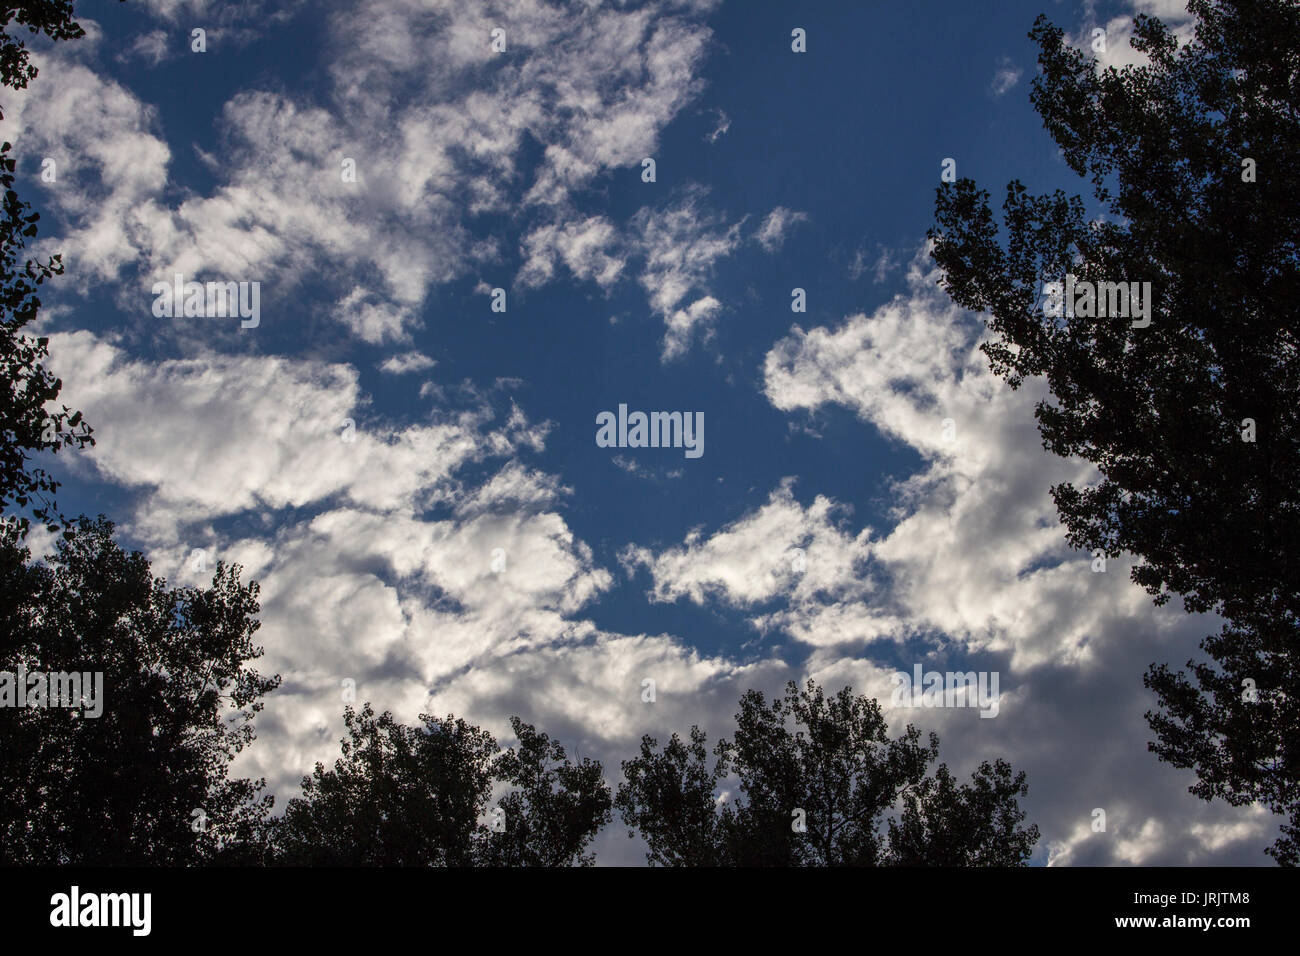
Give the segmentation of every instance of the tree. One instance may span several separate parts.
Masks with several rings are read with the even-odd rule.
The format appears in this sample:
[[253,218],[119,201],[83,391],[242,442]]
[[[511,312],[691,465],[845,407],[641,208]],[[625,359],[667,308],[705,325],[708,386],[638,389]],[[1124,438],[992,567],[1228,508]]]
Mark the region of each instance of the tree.
[[651,865],[672,866],[714,866],[722,864],[725,841],[725,822],[730,820],[730,808],[718,809],[718,784],[725,776],[725,763],[720,759],[710,771],[707,762],[707,743],[705,734],[696,726],[692,726],[688,745],[674,733],[662,752],[656,752],[657,741],[648,735],[642,736],[640,756],[622,763],[625,781],[620,784],[614,802],[625,824],[632,830],[640,831],[648,847],[647,860]]
[[889,821],[890,864],[908,866],[1020,866],[1029,857],[1039,835],[1036,826],[1020,828],[1025,815],[1019,808],[1015,797],[1028,794],[1024,771],[1014,775],[1011,765],[1000,758],[992,763],[985,760],[973,774],[971,783],[958,785],[945,765],[940,765],[933,776],[924,778],[915,790],[904,795],[902,814]]
[[[521,747],[501,752],[491,734],[457,718],[422,715],[423,728],[406,727],[386,712],[378,717],[368,703],[359,713],[349,706],[344,715],[347,736],[342,742],[342,755],[331,771],[318,763],[312,776],[303,778],[303,795],[290,801],[274,835],[277,860],[293,865],[469,866],[480,865],[556,866],[591,863],[584,849],[609,816],[610,797],[599,764],[585,759],[576,766],[565,759],[564,749],[517,718],[511,720]],[[488,814],[488,805],[495,784],[512,787]]]
[[494,761],[493,776],[513,788],[499,800],[501,829],[490,829],[479,857],[484,864],[503,866],[537,866],[592,865],[595,854],[586,851],[596,832],[611,820],[611,791],[603,779],[601,763],[585,758],[576,765],[568,761],[560,744],[513,716],[510,721],[520,749],[508,749]]
[[[45,470],[33,465],[33,455],[93,444],[90,428],[79,413],[63,406],[61,411],[48,412],[46,406],[57,399],[63,384],[42,365],[48,354],[48,338],[25,335],[21,330],[35,319],[41,304],[36,292],[47,279],[63,272],[61,256],[56,255],[41,263],[21,258],[27,240],[36,236],[39,216],[17,197],[14,186],[16,164],[8,141],[0,145],[0,323],[0,524],[14,525],[22,536],[29,530],[30,517],[8,514],[10,507],[30,508],[32,515],[54,530],[70,528],[58,511],[54,496],[59,484]],[[22,89],[37,74],[24,43],[7,32],[11,23],[26,26],[33,35],[42,33],[55,41],[79,38],[85,33],[74,19],[70,0],[28,0],[5,4],[0,13],[0,82],[9,88]]]
[[[23,333],[40,312],[39,286],[64,270],[59,255],[40,263],[22,257],[27,241],[36,236],[38,217],[14,190],[16,164],[7,141],[0,146],[0,508],[0,695],[7,695],[0,717],[0,862],[32,864],[173,864],[256,861],[262,854],[272,797],[260,795],[264,782],[228,778],[228,764],[253,738],[252,718],[280,678],[263,678],[245,664],[262,653],[250,640],[258,624],[257,585],[240,585],[238,568],[218,564],[211,589],[169,589],[139,553],[126,554],[115,542],[110,521],[66,520],[53,499],[59,483],[34,461],[37,455],[94,443],[79,411],[49,411],[63,384],[44,367],[49,339]],[[0,84],[18,90],[37,75],[23,42],[8,31],[15,24],[59,42],[84,36],[68,0],[18,0],[0,10]],[[33,563],[24,542],[31,520],[22,510],[64,535],[50,563]],[[42,692],[18,707],[32,675]],[[90,678],[90,688],[70,683],[70,673]],[[53,674],[60,675],[59,705],[55,706]]]
[[[209,589],[173,588],[153,576],[143,555],[124,552],[113,539],[113,525],[102,517],[95,522],[80,518],[74,537],[61,540],[49,564],[34,563],[12,527],[0,532],[0,671],[8,675],[72,673],[103,675],[81,686],[83,709],[67,697],[56,707],[52,690],[39,707],[32,696],[24,707],[11,700],[0,711],[0,862],[11,864],[176,865],[256,859],[273,798],[259,795],[265,782],[228,778],[229,762],[254,739],[253,716],[262,708],[261,697],[279,684],[279,677],[264,678],[247,665],[262,653],[251,641],[258,626],[257,585],[239,583],[239,568],[218,564]],[[9,681],[0,693],[14,693]]]
[[[1294,661],[1300,619],[1300,387],[1296,308],[1300,204],[1293,173],[1300,163],[1300,95],[1295,55],[1300,46],[1300,5],[1284,0],[1189,0],[1196,35],[1182,47],[1157,18],[1138,16],[1132,42],[1148,63],[1102,72],[1041,16],[1032,29],[1041,68],[1031,101],[1073,172],[1090,178],[1096,209],[1059,191],[1035,197],[1017,180],[1007,186],[1001,239],[986,193],[967,178],[939,187],[931,238],[943,285],[957,304],[983,314],[992,335],[983,346],[993,370],[1012,386],[1042,375],[1052,396],[1037,405],[1036,416],[1045,449],[1094,463],[1101,479],[1090,488],[1064,483],[1050,489],[1072,547],[1137,557],[1131,577],[1162,604],[1178,593],[1189,612],[1217,612],[1228,621],[1222,633],[1201,643],[1210,661],[1188,661],[1189,674],[1153,665],[1144,681],[1158,695],[1160,711],[1147,716],[1157,738],[1149,747],[1163,760],[1198,773],[1192,793],[1240,805],[1260,801],[1291,821],[1269,852],[1281,862],[1296,862],[1300,822],[1300,674]],[[1038,295],[1039,282],[1064,282],[1068,273],[1078,282],[1150,282],[1150,324],[1116,313],[1094,318]]]
[[290,801],[274,835],[278,858],[286,863],[321,865],[429,865],[462,866],[472,863],[474,843],[491,785],[490,763],[497,749],[491,735],[461,720],[420,715],[424,728],[407,728],[386,712],[376,718],[368,703],[361,712],[345,708],[346,739],[332,771],[318,763],[313,775],[302,780],[303,796]]
[[[742,696],[734,741],[721,740],[715,749],[716,763],[708,768],[705,733],[692,726],[689,744],[674,734],[661,752],[652,736],[642,737],[640,756],[623,763],[624,779],[614,800],[631,837],[638,830],[648,845],[647,860],[654,866],[1024,865],[1039,837],[1037,826],[1020,827],[1025,816],[1016,799],[1028,792],[1023,772],[1015,776],[1004,761],[982,764],[970,785],[957,786],[943,763],[932,778],[926,772],[938,755],[939,738],[931,733],[927,746],[911,724],[898,739],[891,739],[878,702],[845,688],[832,698],[810,679],[803,690],[790,681],[785,696],[769,703],[754,689]],[[716,791],[733,773],[743,798],[731,800]]]

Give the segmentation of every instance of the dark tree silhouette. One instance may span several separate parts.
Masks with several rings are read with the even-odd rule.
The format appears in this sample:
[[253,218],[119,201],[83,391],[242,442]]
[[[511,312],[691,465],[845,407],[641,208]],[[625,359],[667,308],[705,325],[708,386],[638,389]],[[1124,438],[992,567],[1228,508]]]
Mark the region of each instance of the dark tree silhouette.
[[603,779],[601,763],[585,758],[576,764],[569,762],[561,745],[514,716],[510,721],[519,745],[498,756],[493,765],[493,777],[512,788],[496,804],[502,810],[499,829],[490,828],[478,854],[482,864],[506,866],[539,866],[592,865],[595,855],[586,849],[597,832],[611,820],[611,791]]
[[424,728],[406,727],[386,712],[376,718],[368,703],[359,713],[349,706],[344,712],[348,737],[342,741],[342,754],[331,771],[318,764],[313,775],[302,780],[303,797],[290,800],[274,834],[277,856],[282,862],[300,865],[430,865],[463,866],[473,863],[475,840],[491,786],[490,765],[497,748],[491,735],[459,719],[421,716]]
[[[693,726],[688,744],[675,734],[661,752],[649,735],[642,738],[640,756],[623,763],[624,779],[614,800],[624,822],[646,840],[650,864],[675,866],[1024,865],[1039,837],[1037,826],[1024,827],[1017,797],[1028,793],[1023,772],[1015,776],[1006,762],[983,763],[970,784],[956,785],[945,764],[931,778],[926,772],[939,753],[936,734],[922,745],[919,731],[910,724],[901,737],[891,740],[878,702],[845,688],[829,699],[811,679],[802,691],[791,681],[784,696],[769,703],[753,689],[742,696],[735,739],[718,742],[714,767],[708,767],[705,733]],[[741,797],[728,800],[718,791],[734,773]]]
[[[290,801],[273,835],[278,861],[292,865],[466,866],[485,865],[556,866],[591,863],[586,846],[609,817],[610,796],[598,763],[586,759],[576,766],[567,760],[561,747],[516,718],[511,719],[521,747],[500,752],[492,735],[458,718],[421,715],[424,727],[406,727],[386,712],[377,717],[368,703],[359,713],[349,706],[345,711],[346,739],[332,771],[318,764],[313,775],[303,779],[303,796]],[[490,809],[494,783],[512,788]]]
[[[16,164],[8,141],[0,145],[0,317],[0,524],[12,525],[24,536],[29,528],[30,517],[8,513],[13,506],[27,510],[54,531],[69,524],[58,512],[54,496],[59,484],[43,469],[33,465],[33,455],[92,444],[91,430],[79,413],[64,406],[61,411],[49,412],[45,406],[58,398],[62,384],[41,364],[48,354],[47,338],[25,335],[21,330],[35,319],[41,304],[36,291],[47,279],[64,271],[60,255],[41,263],[21,257],[27,241],[36,235],[39,216],[17,197],[14,186]],[[13,23],[58,41],[83,37],[84,31],[72,18],[72,3],[67,0],[29,0],[5,4],[0,10],[0,82],[8,88],[24,88],[37,74],[24,43],[8,32]]]
[[264,782],[228,778],[229,762],[255,737],[252,722],[264,694],[278,685],[279,677],[265,678],[246,665],[262,653],[251,641],[258,624],[257,585],[240,585],[238,567],[217,566],[210,589],[168,588],[139,553],[126,553],[114,542],[111,522],[81,519],[72,539],[62,539],[49,564],[34,563],[11,527],[0,533],[0,672],[103,672],[102,715],[80,716],[78,707],[0,707],[0,861],[8,864],[169,865],[255,860],[273,798],[259,795]]
[[730,808],[718,809],[718,784],[725,776],[725,762],[721,759],[709,769],[706,735],[696,726],[692,726],[689,744],[674,733],[661,752],[656,752],[657,741],[648,735],[642,737],[640,756],[621,764],[625,780],[619,787],[614,803],[626,825],[641,833],[648,846],[647,859],[651,865],[674,866],[715,866],[724,863],[726,826],[732,819]]
[[45,451],[56,453],[62,447],[82,447],[93,442],[89,428],[79,413],[66,407],[52,413],[45,407],[59,396],[63,384],[41,364],[48,354],[48,338],[25,335],[21,330],[35,319],[41,303],[35,292],[45,280],[63,271],[59,255],[42,264],[28,260],[22,268],[17,265],[27,237],[35,236],[37,215],[18,199],[12,187],[15,165],[8,142],[0,146],[0,187],[4,192],[0,220],[0,514],[0,525],[13,526],[21,536],[29,530],[30,517],[8,513],[13,506],[28,510],[51,530],[68,529],[66,520],[58,512],[54,496],[59,484],[43,469],[33,464],[33,455]]
[[[1127,551],[1138,558],[1131,576],[1162,604],[1179,593],[1188,612],[1217,611],[1228,623],[1220,634],[1201,643],[1210,661],[1188,661],[1189,674],[1154,665],[1145,677],[1161,706],[1147,717],[1158,739],[1149,746],[1161,759],[1199,774],[1192,793],[1241,805],[1258,801],[1291,819],[1269,852],[1280,862],[1295,864],[1300,833],[1300,671],[1295,660],[1300,614],[1300,377],[1297,306],[1300,229],[1300,83],[1295,72],[1300,41],[1300,5],[1282,0],[1190,0],[1196,37],[1182,48],[1158,19],[1137,17],[1133,45],[1150,64],[1098,73],[1093,60],[1064,43],[1062,31],[1040,17],[1029,35],[1041,49],[1031,100],[1073,172],[1091,179],[1096,208],[1061,192],[1033,197],[1019,181],[1010,182],[1003,207],[1006,238],[1002,239],[986,193],[967,178],[939,188],[932,250],[953,300],[984,315],[993,335],[984,348],[994,371],[1016,388],[1026,377],[1044,376],[1052,396],[1035,410],[1045,448],[1094,463],[1102,478],[1092,487],[1059,484],[1051,490],[1072,546],[1115,556]],[[1037,284],[1062,281],[1067,272],[1088,282],[1151,282],[1154,306],[1148,328],[1121,317],[1083,318],[1045,309]]]
[[958,784],[946,766],[941,764],[933,776],[925,777],[915,789],[904,794],[902,814],[889,821],[888,864],[907,866],[1023,866],[1038,838],[1038,827],[1020,828],[1026,814],[1020,810],[1015,797],[1028,794],[1024,771],[1016,775],[1008,761],[982,762],[969,784]]

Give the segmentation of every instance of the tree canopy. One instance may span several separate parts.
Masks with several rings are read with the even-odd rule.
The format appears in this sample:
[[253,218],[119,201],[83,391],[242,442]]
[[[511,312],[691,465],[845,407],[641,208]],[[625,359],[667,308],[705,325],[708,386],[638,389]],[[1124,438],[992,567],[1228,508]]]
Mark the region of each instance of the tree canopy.
[[[705,732],[692,726],[687,742],[674,733],[661,751],[653,737],[642,737],[640,755],[623,763],[624,779],[613,802],[626,825],[645,839],[652,866],[929,866],[1024,865],[1039,837],[1036,825],[1025,826],[1017,798],[1028,793],[1024,773],[1015,774],[1005,760],[981,764],[969,784],[957,784],[943,763],[929,776],[940,742],[934,733],[925,743],[912,725],[892,740],[878,702],[844,688],[831,698],[811,679],[802,690],[791,681],[784,696],[767,702],[761,692],[751,690],[741,698],[735,738],[718,742],[710,768]],[[726,785],[734,778],[740,796],[730,797]]]
[[[1162,605],[1177,593],[1188,612],[1216,612],[1228,622],[1221,633],[1201,643],[1210,660],[1188,661],[1189,673],[1154,665],[1145,677],[1161,705],[1149,716],[1159,758],[1198,772],[1194,793],[1242,804],[1259,801],[1291,819],[1270,854],[1294,864],[1300,829],[1300,671],[1294,662],[1300,614],[1300,371],[1297,312],[1300,223],[1300,89],[1295,65],[1300,43],[1300,6],[1291,0],[1189,0],[1195,36],[1183,45],[1156,17],[1136,17],[1133,44],[1148,62],[1102,70],[1042,16],[1029,34],[1040,49],[1031,100],[1070,169],[1090,182],[1094,205],[1060,191],[1035,196],[1017,179],[1005,189],[1001,233],[987,193],[968,178],[940,186],[931,236],[944,287],[959,305],[983,314],[991,334],[983,347],[993,370],[1014,387],[1041,376],[1051,393],[1035,410],[1045,449],[1094,463],[1100,476],[1095,485],[1057,484],[1051,491],[1071,545],[1113,557],[1128,552],[1137,558],[1131,577]],[[1150,282],[1153,306],[1149,326],[1115,314],[1098,317],[1050,307],[1040,288],[1069,276],[1081,282]]]
[[[376,716],[368,703],[359,712],[349,706],[345,711],[346,738],[332,770],[319,763],[313,775],[303,778],[303,795],[290,801],[274,832],[276,860],[291,865],[475,866],[562,866],[594,862],[587,845],[609,818],[610,795],[598,762],[585,759],[576,764],[568,760],[562,747],[515,717],[511,722],[520,746],[500,751],[492,735],[460,718],[421,715],[422,727],[407,727],[387,712]],[[488,808],[494,791],[504,790],[498,800]]]
[[239,582],[239,568],[218,564],[209,589],[173,588],[154,576],[142,554],[124,552],[114,540],[112,522],[82,519],[71,539],[62,539],[48,563],[34,562],[12,528],[0,532],[0,673],[102,673],[102,696],[97,717],[68,706],[0,706],[0,712],[0,862],[30,864],[189,864],[236,859],[255,849],[271,807],[271,797],[261,795],[263,782],[228,778],[229,762],[254,739],[253,718],[280,678],[262,676],[248,665],[262,653],[252,639],[258,627],[257,585]]

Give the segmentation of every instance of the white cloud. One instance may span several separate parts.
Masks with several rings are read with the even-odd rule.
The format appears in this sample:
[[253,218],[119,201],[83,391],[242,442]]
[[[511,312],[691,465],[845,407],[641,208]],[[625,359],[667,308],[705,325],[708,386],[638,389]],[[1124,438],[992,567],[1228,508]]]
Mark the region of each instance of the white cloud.
[[144,0],[142,5],[148,13],[164,22],[170,29],[167,34],[169,44],[173,45],[172,57],[179,53],[190,53],[190,30],[198,26],[206,30],[207,50],[216,54],[226,45],[243,46],[264,37],[267,29],[291,19],[306,0],[160,0]]
[[[16,97],[3,131],[27,149],[57,158],[67,173],[47,197],[69,229],[50,241],[66,249],[70,275],[82,285],[143,272],[138,286],[117,290],[125,308],[139,308],[140,287],[179,272],[297,286],[307,281],[334,301],[330,313],[367,342],[407,341],[431,285],[448,281],[501,254],[494,240],[471,241],[466,222],[483,213],[514,212],[548,219],[535,230],[525,281],[541,281],[556,257],[577,274],[607,286],[618,278],[622,261],[602,251],[611,227],[589,218],[565,222],[570,197],[602,174],[623,174],[654,152],[661,129],[697,94],[711,31],[695,17],[715,5],[662,3],[635,10],[603,8],[582,16],[534,1],[406,4],[361,0],[327,13],[332,45],[325,67],[329,88],[319,104],[268,91],[243,91],[226,103],[220,122],[224,151],[211,167],[219,185],[206,196],[168,191],[170,156],[156,113],[123,87],[83,66],[98,55],[93,41],[34,55],[42,78]],[[171,23],[218,10],[210,4],[155,1],[153,12]],[[488,43],[491,28],[507,30],[508,54],[493,54]],[[539,165],[525,165],[530,140],[542,146]],[[232,23],[249,21],[259,8],[242,6]],[[355,182],[344,181],[346,160],[355,162]]]
[[849,268],[849,278],[853,281],[857,281],[870,268],[873,275],[873,285],[882,283],[901,265],[893,252],[882,245],[877,244],[877,256],[873,264],[869,266],[866,250],[860,248],[855,251],[854,259]]
[[415,372],[425,371],[436,366],[436,361],[423,353],[415,351],[391,356],[380,365],[380,370],[386,373],[400,375]]
[[991,84],[991,90],[994,96],[1002,96],[1017,85],[1023,74],[1023,69],[1016,66],[1010,58],[1004,56],[999,59],[998,66]]
[[792,479],[786,479],[761,508],[705,539],[698,530],[688,535],[681,546],[655,554],[645,547],[627,547],[620,558],[629,569],[645,566],[652,576],[651,600],[669,602],[684,597],[699,603],[715,598],[736,607],[753,607],[783,593],[792,604],[823,601],[828,594],[859,591],[854,564],[866,559],[870,530],[849,534],[838,526],[844,510],[820,495],[806,510],[794,499]]
[[594,281],[603,288],[609,288],[619,279],[626,265],[626,259],[619,249],[620,239],[614,226],[604,216],[593,216],[585,219],[545,225],[534,230],[523,239],[522,250],[525,260],[519,277],[524,286],[537,287],[554,279],[556,262],[562,262],[573,276],[581,280]]
[[1079,819],[1066,835],[1051,841],[1048,846],[1048,863],[1052,866],[1095,866],[1099,865],[1162,866],[1174,865],[1195,866],[1213,865],[1218,855],[1230,852],[1236,857],[1250,860],[1262,844],[1269,843],[1275,823],[1263,807],[1248,807],[1225,814],[1204,812],[1191,815],[1194,822],[1173,822],[1152,812],[1154,808],[1144,801],[1135,800],[1098,808],[1106,811],[1106,831],[1094,830],[1091,811]]
[[1042,391],[1034,382],[1014,392],[993,376],[977,346],[977,327],[933,287],[936,279],[919,256],[909,269],[909,291],[869,315],[850,316],[838,329],[795,330],[769,353],[765,365],[766,395],[783,410],[814,410],[825,402],[845,405],[890,438],[907,444],[927,461],[925,469],[896,485],[898,525],[870,548],[877,572],[895,582],[890,607],[911,628],[933,628],[983,650],[1011,652],[1014,667],[1026,667],[1045,660],[1087,659],[1107,618],[1146,609],[1147,598],[1128,583],[1121,562],[1113,562],[1107,574],[1091,574],[1088,556],[1069,552],[1047,488],[1061,481],[1085,482],[1094,474],[1089,466],[1044,454],[1031,412]]
[[136,58],[143,60],[150,66],[156,66],[164,60],[179,54],[180,46],[168,32],[163,30],[155,30],[139,35],[130,46],[119,55],[119,59],[125,61]]
[[[83,332],[53,337],[54,366],[66,383],[63,397],[95,422],[97,446],[81,457],[93,462],[103,476],[121,485],[150,489],[140,516],[160,530],[173,521],[183,522],[259,509],[298,508],[336,497],[380,510],[412,506],[427,499],[450,500],[449,478],[457,468],[490,455],[509,455],[537,440],[538,428],[515,416],[495,431],[484,427],[492,413],[483,407],[396,431],[368,421],[355,370],[346,365],[258,356],[223,356],[149,363],[131,359],[116,347]],[[356,424],[353,442],[342,440],[348,418]]]
[[[354,369],[343,365],[253,355],[143,363],[85,332],[56,335],[51,347],[69,399],[95,422],[99,444],[84,457],[106,478],[142,496],[123,529],[147,548],[155,572],[183,585],[206,582],[186,561],[195,547],[217,560],[239,563],[260,584],[262,670],[285,678],[258,721],[259,743],[242,756],[235,772],[267,777],[283,801],[313,764],[337,754],[345,679],[355,681],[358,696],[413,723],[419,713],[448,708],[504,734],[506,715],[517,713],[605,761],[612,778],[641,733],[697,721],[716,727],[755,674],[786,673],[779,662],[740,664],[685,648],[670,636],[622,635],[600,631],[580,614],[614,582],[558,511],[571,492],[555,477],[522,464],[519,453],[539,449],[543,432],[514,407],[503,422],[484,408],[430,424],[393,429],[366,419]],[[466,465],[490,465],[487,479],[467,483],[459,474]],[[359,419],[354,442],[342,442],[338,426],[346,416]],[[642,701],[644,679],[656,681],[657,701]]]
[[663,317],[667,326],[663,344],[662,358],[667,361],[685,354],[697,337],[707,338],[711,325],[722,307],[721,302],[707,292],[706,286],[717,261],[731,254],[741,242],[740,233],[744,220],[728,226],[723,217],[706,209],[703,202],[704,191],[693,187],[679,200],[661,209],[642,208],[633,218],[632,225],[638,250],[646,260],[639,279],[649,298],[651,308]]
[[[1192,38],[1195,21],[1186,8],[1186,0],[1130,0],[1131,13],[1114,17],[1103,24],[1095,20],[1067,37],[1069,43],[1096,59],[1097,69],[1101,71],[1112,66],[1118,69],[1131,65],[1144,65],[1149,59],[1132,48],[1134,16],[1144,14],[1158,18],[1172,31],[1179,43],[1185,43]],[[1096,29],[1104,30],[1104,49],[1099,51],[1094,48]]]
[[779,251],[792,227],[798,223],[807,221],[808,217],[806,213],[795,211],[783,206],[777,206],[765,218],[755,235],[756,239],[767,253]]
[[706,135],[705,140],[710,143],[715,143],[724,135],[729,131],[731,124],[731,119],[722,109],[713,110],[716,114],[716,122],[712,131]]
[[[1127,562],[1112,559],[1105,573],[1092,573],[1090,556],[1069,550],[1047,489],[1060,481],[1089,482],[1092,467],[1044,454],[1031,411],[1042,390],[1033,382],[1013,392],[991,373],[978,347],[978,326],[935,290],[935,277],[918,257],[909,270],[909,292],[866,314],[851,316],[837,328],[798,328],[769,352],[764,367],[765,392],[774,406],[790,412],[813,412],[826,403],[845,405],[881,433],[920,454],[925,464],[919,472],[895,483],[894,527],[884,534],[853,526],[845,508],[819,494],[807,507],[796,501],[789,480],[774,492],[765,506],[709,536],[694,531],[678,546],[656,554],[643,547],[624,551],[625,565],[650,569],[653,600],[721,601],[751,611],[751,623],[764,630],[776,628],[812,646],[860,645],[939,632],[974,652],[1009,654],[1013,669],[1024,671],[1051,661],[1087,667],[1118,622],[1140,617],[1165,632],[1181,618],[1152,610],[1147,596],[1127,580]],[[804,548],[805,571],[792,571],[792,548]]]

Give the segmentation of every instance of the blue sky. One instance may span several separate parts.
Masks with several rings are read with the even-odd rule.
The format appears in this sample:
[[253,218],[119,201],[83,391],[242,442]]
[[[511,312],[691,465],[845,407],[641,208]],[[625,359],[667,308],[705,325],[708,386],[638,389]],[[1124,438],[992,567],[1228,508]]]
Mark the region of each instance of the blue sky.
[[[88,38],[38,54],[41,76],[5,110],[46,248],[63,252],[69,269],[45,301],[54,367],[98,433],[95,451],[58,464],[68,508],[107,513],[170,581],[200,583],[191,556],[238,561],[263,585],[264,667],[286,676],[238,769],[268,778],[282,802],[313,763],[337,752],[341,679],[404,719],[452,709],[506,736],[512,712],[605,761],[611,783],[641,733],[684,732],[693,721],[724,735],[741,691],[808,677],[889,698],[889,675],[914,666],[998,671],[1005,699],[995,720],[968,709],[886,709],[897,733],[908,720],[942,735],[941,757],[963,773],[997,755],[1028,771],[1041,864],[1263,863],[1272,823],[1260,811],[1203,804],[1185,793],[1191,779],[1147,755],[1141,672],[1155,660],[1184,661],[1215,622],[1152,606],[1116,561],[1101,575],[1066,548],[1046,489],[1090,472],[1042,453],[1031,418],[1040,385],[1002,389],[975,348],[982,328],[939,293],[923,248],[944,157],[999,197],[1008,180],[1081,192],[1027,100],[1036,62],[1026,32],[1043,11],[1084,47],[1096,26],[1108,31],[1101,65],[1134,61],[1126,40],[1133,12],[1154,12],[1186,32],[1178,1],[884,4],[695,1],[553,5],[539,1],[282,3],[151,0],[78,6]],[[180,271],[189,279],[260,282],[261,322],[153,317],[151,285]],[[628,409],[704,412],[705,453],[596,446],[596,414]],[[601,842],[602,863],[636,862],[641,857],[616,823]],[[490,289],[506,289],[507,311],[490,311]],[[791,312],[791,289],[806,290],[807,312]],[[807,53],[791,51],[791,29],[806,30]],[[506,52],[490,51],[492,28],[506,30]],[[40,181],[44,158],[56,159],[57,181]],[[645,678],[659,685],[653,705],[640,699]],[[191,50],[192,29],[205,29],[206,52]],[[643,158],[655,158],[656,182],[642,181]],[[356,160],[357,182],[342,181],[343,160]]]

